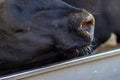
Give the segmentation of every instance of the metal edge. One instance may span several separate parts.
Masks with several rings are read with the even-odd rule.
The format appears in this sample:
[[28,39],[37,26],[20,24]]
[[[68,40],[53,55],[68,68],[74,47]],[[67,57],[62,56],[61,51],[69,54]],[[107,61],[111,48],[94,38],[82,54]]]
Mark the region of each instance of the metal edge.
[[72,60],[66,61],[62,63],[57,64],[50,66],[42,68],[36,69],[29,71],[25,71],[27,72],[19,73],[14,75],[4,76],[6,77],[1,77],[0,80],[14,80],[27,77],[35,75],[40,74],[47,72],[52,71],[63,68],[68,67],[79,64],[91,61],[100,59],[112,56],[119,55],[120,55],[120,49],[116,49],[116,50],[109,51],[97,54],[94,55],[81,58],[74,59]]

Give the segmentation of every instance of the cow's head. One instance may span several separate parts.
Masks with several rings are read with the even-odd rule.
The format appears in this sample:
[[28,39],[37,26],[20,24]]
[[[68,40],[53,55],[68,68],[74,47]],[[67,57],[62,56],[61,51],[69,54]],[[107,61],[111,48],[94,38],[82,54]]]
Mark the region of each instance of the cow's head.
[[94,29],[94,23],[95,25],[94,17],[88,12],[86,10],[74,7],[60,0],[1,0],[0,3],[0,53],[0,60],[5,61],[18,61],[24,60],[24,61],[33,59],[34,62],[34,58],[38,59],[38,56],[40,56],[47,53],[48,54],[52,52],[54,55],[58,53],[63,56],[66,57],[71,57],[83,55],[91,53],[91,51],[89,48],[90,43],[93,39]]

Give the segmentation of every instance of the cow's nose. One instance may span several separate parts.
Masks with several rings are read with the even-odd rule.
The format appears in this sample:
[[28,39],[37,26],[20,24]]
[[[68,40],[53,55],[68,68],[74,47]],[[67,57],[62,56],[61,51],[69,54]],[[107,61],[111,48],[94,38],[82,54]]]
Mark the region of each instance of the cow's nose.
[[87,11],[83,10],[83,13],[86,14],[83,18],[82,22],[81,22],[79,27],[78,28],[78,33],[79,31],[81,35],[82,34],[83,37],[84,35],[85,40],[90,41],[90,42],[93,41],[94,36],[94,32],[95,20],[92,14],[88,13]]

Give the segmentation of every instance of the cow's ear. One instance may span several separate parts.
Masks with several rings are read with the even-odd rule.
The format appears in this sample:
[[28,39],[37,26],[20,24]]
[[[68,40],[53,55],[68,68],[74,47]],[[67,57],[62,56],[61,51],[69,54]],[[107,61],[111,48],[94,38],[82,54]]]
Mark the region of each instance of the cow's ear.
[[4,12],[7,2],[7,0],[0,0],[0,15]]

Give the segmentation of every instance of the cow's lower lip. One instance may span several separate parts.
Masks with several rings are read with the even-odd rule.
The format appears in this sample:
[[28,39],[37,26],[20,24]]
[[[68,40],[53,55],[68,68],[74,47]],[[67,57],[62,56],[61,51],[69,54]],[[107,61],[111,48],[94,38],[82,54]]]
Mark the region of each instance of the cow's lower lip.
[[62,53],[61,54],[63,59],[69,59],[79,57],[92,55],[92,50],[89,46],[85,46],[81,48],[75,48],[68,51],[66,51]]
[[[85,50],[83,54],[83,50],[88,48],[88,46],[90,50],[89,44],[85,44],[87,45],[78,46],[67,49],[66,51],[70,53],[81,55],[88,55],[86,54],[88,50],[86,52]],[[90,55],[91,50],[89,53]],[[68,55],[69,55],[69,54],[68,53]]]

